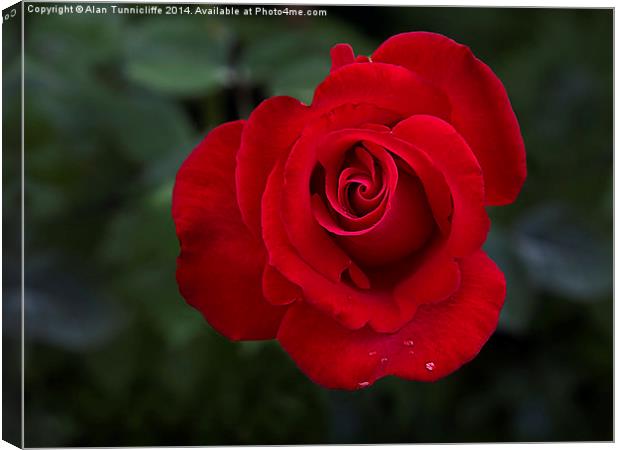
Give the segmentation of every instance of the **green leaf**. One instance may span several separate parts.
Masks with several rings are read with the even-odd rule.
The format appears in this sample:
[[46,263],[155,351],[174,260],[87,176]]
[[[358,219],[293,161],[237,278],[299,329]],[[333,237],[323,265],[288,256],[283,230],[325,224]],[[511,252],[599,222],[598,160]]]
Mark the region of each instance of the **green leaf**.
[[493,227],[488,236],[484,249],[504,274],[506,281],[506,287],[507,291],[504,305],[501,312],[498,328],[514,334],[521,334],[527,331],[535,311],[537,296],[523,266],[518,259],[512,244],[513,240],[510,234],[498,227]]
[[120,16],[111,14],[107,15],[69,15],[39,17],[35,16],[29,17],[28,36],[26,43],[27,50],[66,73],[74,73],[79,70],[110,61],[116,57],[120,51],[124,40],[123,21]]
[[109,112],[106,120],[119,146],[131,160],[152,164],[159,158],[170,153],[181,151],[190,146],[194,139],[192,130],[185,114],[179,106],[171,102],[154,97],[144,96],[129,96],[125,98],[113,98],[108,106]]
[[98,150],[108,153],[113,148],[121,152],[126,159],[136,162],[150,162],[170,152],[186,148],[195,140],[185,111],[177,104],[168,99],[142,93],[126,94],[94,79],[65,77],[53,66],[43,62],[37,58],[29,58],[27,62],[29,68],[26,81],[26,104],[30,106],[29,119],[26,124],[26,134],[32,147],[49,140],[49,136],[57,134],[51,141],[61,142],[66,149],[61,154],[74,153],[73,157],[81,159],[89,157]]
[[563,295],[570,299],[584,301],[598,300],[603,295],[609,293],[612,285],[612,248],[611,243],[606,244],[577,220],[566,210],[554,205],[535,209],[516,226],[516,248],[518,255],[527,268],[530,279],[543,289],[556,294]]
[[106,343],[122,330],[125,325],[122,305],[116,303],[103,292],[99,283],[91,275],[87,275],[78,261],[50,253],[29,258],[29,263],[26,269],[28,282],[25,288],[24,307],[28,317],[28,324],[26,328],[26,339],[59,347],[72,351],[89,351]]
[[264,83],[268,87],[269,95],[288,95],[308,103],[312,100],[313,93],[316,87],[329,73],[331,63],[330,50],[335,44],[345,42],[351,44],[357,54],[364,54],[372,47],[367,40],[345,26],[337,22],[322,24],[320,33],[304,28],[293,30],[280,30],[277,34],[273,31],[261,34],[248,43],[242,55],[239,65],[239,70],[244,77],[256,82]]
[[184,18],[184,20],[152,20],[133,30],[125,57],[125,72],[128,78],[136,83],[151,89],[175,95],[186,96],[207,93],[226,84],[230,80],[231,73],[227,65],[229,42],[229,34],[216,27],[209,27],[208,23]]
[[329,72],[330,64],[325,58],[313,56],[302,59],[296,61],[274,75],[269,84],[270,86],[269,91],[271,95],[286,95],[294,97],[308,104],[311,103],[315,88],[325,77]]

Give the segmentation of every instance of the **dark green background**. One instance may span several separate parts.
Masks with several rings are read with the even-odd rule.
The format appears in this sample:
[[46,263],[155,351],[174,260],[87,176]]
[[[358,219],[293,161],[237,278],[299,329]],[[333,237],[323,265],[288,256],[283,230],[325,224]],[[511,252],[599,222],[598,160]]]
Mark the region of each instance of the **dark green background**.
[[[292,18],[171,17],[70,15],[42,17],[26,14],[25,44],[26,304],[26,446],[68,446],[353,443],[587,440],[612,440],[612,197],[612,10],[596,10],[376,7],[325,7],[328,17]],[[350,42],[358,53],[368,54],[389,35],[412,30],[437,31],[469,46],[504,82],[521,126],[527,150],[529,177],[516,204],[488,210],[494,223],[486,248],[507,276],[508,294],[498,329],[476,359],[452,375],[432,384],[385,378],[368,390],[353,392],[327,391],[307,379],[275,342],[232,343],[215,333],[178,294],[174,276],[178,245],[170,212],[171,188],[180,163],[208,130],[223,122],[246,116],[261,100],[273,94],[290,94],[308,102],[316,85],[329,71],[329,47],[338,42]],[[5,50],[14,62],[4,66],[5,96],[17,103],[19,74],[18,37],[5,31]],[[5,180],[5,211],[19,211],[19,177],[14,173]],[[5,305],[16,307],[19,282],[18,263],[5,276]],[[7,168],[19,163],[19,141],[8,139],[3,156]],[[5,242],[5,265],[19,261],[19,242]],[[19,215],[8,213],[4,226],[19,227]],[[14,339],[18,330],[5,327],[4,340]],[[18,117],[7,119],[12,127],[19,127]]]

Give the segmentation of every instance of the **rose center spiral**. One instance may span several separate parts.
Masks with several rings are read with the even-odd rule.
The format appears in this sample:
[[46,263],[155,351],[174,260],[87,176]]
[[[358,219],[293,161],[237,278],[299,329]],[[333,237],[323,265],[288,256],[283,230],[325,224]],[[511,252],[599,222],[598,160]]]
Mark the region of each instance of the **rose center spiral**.
[[376,266],[393,262],[416,252],[426,245],[436,229],[434,218],[423,186],[414,170],[387,149],[371,142],[360,141],[346,151],[336,167],[327,167],[324,182],[326,207],[316,204],[315,214],[323,227],[334,236],[339,245],[359,262],[367,266]]

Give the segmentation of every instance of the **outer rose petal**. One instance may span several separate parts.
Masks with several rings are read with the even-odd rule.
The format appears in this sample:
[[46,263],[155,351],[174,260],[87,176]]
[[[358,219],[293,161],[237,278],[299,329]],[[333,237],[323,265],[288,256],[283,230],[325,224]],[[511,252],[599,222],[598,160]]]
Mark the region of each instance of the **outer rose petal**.
[[485,240],[490,226],[490,222],[484,207],[484,182],[478,162],[467,144],[451,125],[436,117],[424,115],[416,115],[400,122],[393,130],[394,135],[410,143],[415,147],[425,152],[438,168],[442,171],[451,191],[454,207],[451,230],[448,242],[452,255],[462,257],[468,255],[482,246]]
[[215,329],[230,339],[271,339],[275,336],[285,308],[272,306],[264,300],[261,288],[262,273],[265,260],[265,254],[262,244],[251,235],[243,223],[237,205],[235,191],[235,157],[239,144],[244,122],[238,121],[222,125],[211,131],[186,160],[178,172],[174,189],[172,212],[181,246],[181,253],[177,261],[177,281],[181,293],[188,303],[198,309]]
[[445,300],[459,289],[460,283],[460,273],[459,264],[448,253],[440,240],[427,249],[421,256],[417,267],[411,269],[407,276],[402,277],[393,290],[393,296],[405,317],[412,317],[417,307],[422,304],[439,302]]
[[265,264],[262,281],[263,291],[266,299],[271,303],[275,305],[281,305],[288,304],[303,297],[303,294],[300,288],[296,285],[292,283],[279,272],[276,268],[269,264]]
[[334,71],[316,88],[311,107],[313,114],[322,114],[343,105],[350,105],[369,104],[378,108],[394,112],[402,117],[406,117],[413,114],[429,114],[444,118],[449,117],[450,113],[449,101],[443,92],[407,69],[395,65],[377,63],[363,64],[348,64]]
[[479,251],[461,262],[462,282],[460,290],[451,298],[438,304],[421,306],[413,319],[395,334],[376,333],[367,327],[359,330],[351,330],[343,327],[334,320],[302,302],[294,304],[288,311],[278,333],[278,340],[304,373],[315,382],[329,388],[354,389],[366,387],[385,376],[394,375],[411,380],[434,381],[449,374],[476,356],[495,329],[505,294],[505,283],[503,275],[483,252]]
[[382,44],[372,55],[372,61],[401,65],[446,92],[453,110],[449,121],[467,141],[477,157],[484,172],[486,197],[487,204],[500,205],[511,203],[517,197],[526,176],[525,150],[519,126],[504,87],[488,66],[476,58],[469,48],[441,35],[427,32],[411,32],[393,36]]
[[237,164],[235,176],[238,203],[243,220],[256,237],[260,237],[261,215],[260,211],[261,199],[268,177],[278,159],[289,152],[304,127],[308,108],[292,97],[271,97],[261,103],[251,114],[246,124],[237,157]]
[[330,53],[332,61],[331,71],[334,71],[341,67],[355,62],[355,58],[354,53],[352,47],[348,44],[344,43],[342,44],[338,44],[332,47]]

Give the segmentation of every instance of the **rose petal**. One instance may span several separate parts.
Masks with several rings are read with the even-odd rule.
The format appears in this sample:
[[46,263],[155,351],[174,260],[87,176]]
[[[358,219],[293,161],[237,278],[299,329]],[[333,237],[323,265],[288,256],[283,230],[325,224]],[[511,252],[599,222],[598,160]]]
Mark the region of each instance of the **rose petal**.
[[316,89],[311,107],[314,114],[321,114],[343,105],[349,105],[370,104],[376,107],[397,113],[402,117],[407,117],[413,114],[429,114],[448,119],[450,112],[450,107],[446,97],[442,92],[407,69],[392,64],[371,63],[369,64],[349,64],[330,74]]
[[[335,235],[336,242],[350,255],[367,267],[382,265],[401,258],[420,248],[430,237],[435,226],[432,214],[422,187],[417,177],[403,172],[400,177],[396,174],[389,175],[399,184],[391,188],[395,192],[388,194],[385,208],[373,211],[373,216],[378,210],[382,214],[366,227],[359,229],[343,229],[335,218],[331,216],[321,198],[316,194],[312,199],[312,207],[314,215],[320,225],[326,230]],[[291,205],[291,215],[296,214],[295,208],[301,205]],[[397,168],[392,161],[392,167]],[[337,143],[338,139],[333,140]]]
[[332,47],[330,52],[332,63],[331,70],[332,72],[345,65],[351,64],[355,62],[355,56],[352,48],[349,44],[343,43],[342,44],[338,44]]
[[[349,231],[367,230],[374,226],[383,215],[388,199],[388,193],[396,190],[398,179],[397,167],[392,158],[384,148],[374,145],[370,142],[363,142],[369,149],[367,153],[371,153],[373,158],[378,162],[382,170],[382,185],[379,189],[382,195],[378,200],[374,209],[365,214],[355,215],[353,211],[347,211],[341,201],[342,196],[341,187],[336,181],[338,177],[338,172],[350,147],[356,139],[348,137],[344,141],[339,138],[332,139],[332,133],[317,139],[316,146],[318,154],[318,159],[325,171],[325,193],[329,205],[337,215],[336,221],[344,226],[337,226],[330,230],[337,234],[345,234]],[[351,130],[349,134],[353,134],[356,132]]]
[[261,276],[265,259],[265,254],[261,242],[254,238],[243,223],[237,205],[234,185],[235,155],[238,149],[244,122],[240,121],[222,125],[211,131],[184,162],[177,175],[173,196],[172,212],[182,251],[177,260],[177,280],[180,291],[187,302],[200,311],[206,319],[217,331],[231,339],[269,339],[274,338],[285,308],[272,306],[264,300],[261,290]]
[[407,174],[402,173],[399,177],[398,184],[394,193],[390,195],[384,215],[372,229],[366,232],[357,231],[353,234],[336,236],[337,242],[352,256],[367,267],[373,267],[396,261],[420,249],[430,238],[435,228],[435,224],[422,187],[418,179]]
[[[437,240],[423,252],[411,266],[404,266],[408,272],[397,281],[393,291],[394,300],[399,306],[403,317],[412,317],[418,307],[423,304],[434,303],[445,300],[459,288],[460,282],[460,271],[459,266],[455,260],[450,254],[444,240]],[[378,277],[387,278],[385,274],[371,274],[374,278]]]
[[[355,152],[356,161],[358,161],[365,167],[366,171],[369,175],[374,184],[376,181],[376,173],[375,160],[370,152],[363,147],[359,146],[355,148],[354,154]],[[378,149],[375,150],[379,151]]]
[[518,123],[503,85],[489,67],[475,57],[469,48],[441,35],[427,32],[411,32],[393,36],[382,44],[372,55],[372,61],[401,65],[440,88],[448,97],[453,111],[449,121],[466,140],[478,159],[484,173],[486,198],[487,204],[500,205],[511,203],[519,193],[526,176],[525,150]]
[[[262,203],[262,226],[264,242],[269,254],[269,263],[278,269],[280,273],[303,290],[304,299],[348,328],[353,329],[362,328],[366,323],[379,330],[392,330],[400,324],[400,313],[395,303],[391,301],[388,292],[375,290],[371,291],[356,289],[341,280],[333,281],[311,267],[298,253],[290,242],[281,217],[283,163],[279,161],[268,180]],[[349,271],[351,278],[360,276],[352,267]]]
[[271,303],[275,305],[283,305],[292,303],[293,301],[301,299],[303,296],[301,289],[296,284],[292,283],[286,278],[275,268],[269,264],[265,264],[265,267],[263,273],[262,285],[265,298]]
[[444,377],[475,357],[495,330],[505,294],[505,283],[503,275],[486,255],[481,251],[461,261],[462,281],[460,290],[450,299],[439,304],[421,306],[412,321],[397,332],[388,334],[378,333],[367,327],[359,330],[350,330],[303,302],[294,304],[287,312],[278,333],[279,342],[303,372],[315,382],[327,388],[356,389],[367,387],[384,376],[393,375],[412,380],[431,381]]
[[[401,164],[404,172],[420,179],[435,220],[442,232],[448,232],[450,228],[450,218],[453,212],[451,194],[443,174],[435,165],[431,158],[424,152],[412,146],[406,141],[398,138],[391,133],[378,132],[372,129],[348,129],[344,128],[328,134],[317,144],[323,154],[322,161],[328,166],[335,163],[325,158],[329,156],[338,162],[338,155],[343,151],[338,149],[348,148],[355,143],[362,141],[370,148],[380,148],[387,156],[383,165],[391,191],[395,192],[396,188],[394,184],[398,179],[398,172],[393,157],[388,155],[387,150],[402,159],[407,164]],[[303,194],[303,190],[306,183],[302,178],[297,191],[290,190],[287,195],[299,199]],[[356,230],[370,231],[373,226],[377,226],[378,222],[367,228],[356,227],[349,233],[343,229],[340,234],[357,234]],[[291,201],[289,205],[293,216],[293,209],[301,206]],[[296,151],[290,154],[292,159],[297,157]],[[308,153],[306,149],[301,149],[300,153]],[[378,152],[375,156],[381,156]],[[299,145],[304,142],[300,140]]]
[[260,214],[261,197],[268,177],[275,164],[276,160],[284,154],[288,153],[299,136],[307,118],[308,108],[292,97],[273,97],[262,102],[251,114],[246,124],[237,156],[237,164],[235,176],[238,203],[243,221],[256,236],[260,238]]
[[373,228],[384,214],[387,203],[386,197],[370,212],[360,217],[352,218],[345,218],[342,216],[334,217],[336,214],[328,209],[325,204],[325,199],[315,193],[311,198],[312,211],[314,218],[324,229],[335,235],[353,235],[365,232]]
[[480,248],[486,239],[490,223],[484,207],[484,188],[481,170],[475,157],[465,141],[451,125],[435,117],[423,115],[410,117],[396,125],[393,130],[394,136],[409,142],[416,148],[426,153],[433,161],[434,165],[441,170],[450,188],[453,204],[453,210],[451,230],[448,243],[452,256],[465,256]]
[[312,172],[318,161],[316,150],[318,141],[332,130],[344,127],[357,126],[371,122],[383,123],[394,120],[396,116],[392,113],[366,105],[353,106],[345,105],[322,116],[306,128],[286,159],[283,196],[282,215],[290,241],[304,261],[326,277],[333,281],[339,281],[344,270],[352,271],[353,279],[360,288],[367,284],[362,272],[351,259],[325,232],[313,218],[310,189]]
[[297,142],[288,159],[284,168],[281,215],[286,231],[291,243],[302,258],[320,273],[332,281],[340,281],[344,270],[356,264],[351,259],[325,232],[314,219],[311,203],[311,196],[309,188],[311,175],[317,160],[316,155],[312,148],[314,144],[302,138]]
[[[388,298],[389,302],[398,305],[400,311],[398,319],[390,322],[392,332],[410,319],[420,304],[442,300],[452,293],[458,280],[458,272],[453,263],[453,253],[445,253],[445,247],[449,248],[447,240],[451,233],[442,238],[437,246],[444,256],[441,264],[431,264],[427,267],[421,268],[419,263],[413,265],[404,263],[398,269],[398,276],[375,276],[371,273],[366,273],[371,279],[371,286],[375,289],[378,281],[386,291],[390,291],[400,285]],[[342,129],[327,135],[324,139],[334,148],[346,147],[356,142],[371,142],[386,149],[402,158],[411,168],[411,173],[419,175],[432,207],[436,207],[436,220],[446,222],[452,211],[450,191],[443,174],[426,153],[394,135],[367,129]],[[466,190],[456,198],[474,201],[472,206],[466,201],[459,201],[458,223],[466,223],[459,218],[480,214],[486,219],[481,196],[467,197],[470,188],[458,184],[460,179],[457,173],[453,184],[457,189]],[[338,228],[330,216],[322,210],[315,196],[313,208],[314,215],[328,231],[335,232]],[[472,232],[473,239],[468,241],[457,234],[454,249],[458,251],[463,243],[477,243],[477,237],[486,234],[487,228],[480,227]],[[364,260],[364,254],[355,254],[355,250],[348,248],[346,253],[353,254],[365,263],[373,266],[372,257],[379,255],[378,251],[373,253],[367,252],[368,260]],[[465,162],[464,169],[475,170],[477,166],[474,158],[470,151],[471,161],[467,163],[467,156],[457,158],[457,162]],[[431,289],[427,280],[443,279],[442,289]],[[290,203],[286,208],[293,217],[304,215],[296,212],[295,208],[301,208],[299,204]],[[303,180],[299,193],[293,196],[294,191],[289,186],[287,194],[296,199],[303,197]],[[482,189],[482,180],[479,173],[477,180],[463,179]],[[371,322],[373,326],[380,326],[382,331],[389,329],[387,322]],[[383,237],[390,239],[394,237],[392,233],[378,233],[377,243]],[[360,233],[360,242],[354,243],[364,252],[364,236]],[[450,144],[446,151],[454,150],[461,151],[461,147]],[[415,275],[416,270],[424,274],[423,279]],[[327,151],[325,146],[322,150],[333,156],[334,151]],[[394,223],[397,228],[400,221],[395,219]],[[444,229],[451,230],[450,225],[444,225]],[[403,169],[403,176],[407,176],[407,171]],[[373,226],[364,232],[373,231]],[[350,235],[359,234],[350,231]],[[374,242],[369,239],[369,246]],[[393,248],[400,250],[396,244]],[[347,234],[341,230],[339,234]],[[389,262],[381,259],[381,263]],[[390,283],[383,283],[387,279]]]
[[361,216],[367,214],[376,208],[381,201],[383,192],[385,194],[385,184],[380,180],[375,180],[371,179],[369,174],[365,173],[360,173],[350,166],[341,172],[338,181],[338,204],[346,206],[347,210],[351,211],[357,216]]

